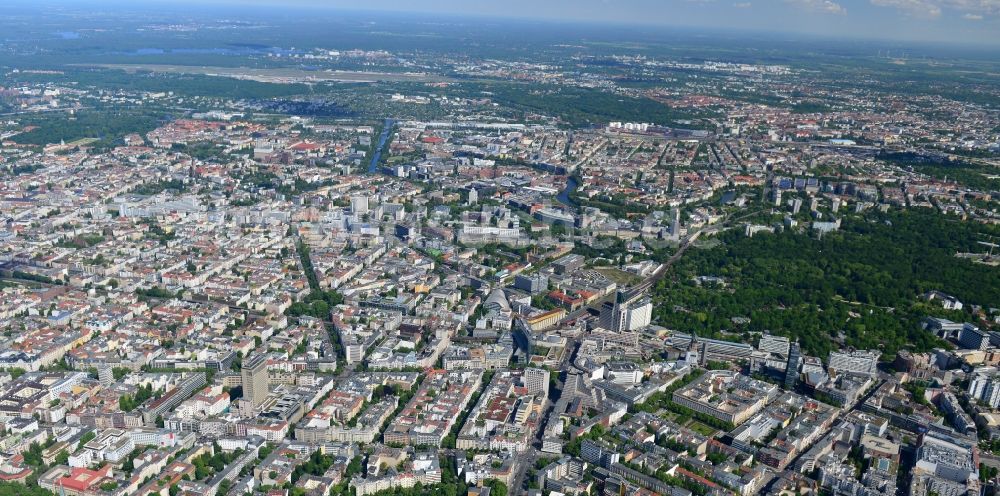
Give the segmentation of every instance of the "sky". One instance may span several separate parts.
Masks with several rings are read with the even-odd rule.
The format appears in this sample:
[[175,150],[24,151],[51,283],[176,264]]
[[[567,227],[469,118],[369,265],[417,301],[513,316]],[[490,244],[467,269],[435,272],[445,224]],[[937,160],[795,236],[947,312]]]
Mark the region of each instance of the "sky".
[[[549,21],[578,21],[763,32],[776,34],[789,33],[814,35],[823,37],[987,45],[1000,47],[1000,0],[138,0],[133,6],[157,5],[175,7],[217,5],[239,7],[275,6],[284,8],[305,7],[329,10],[416,12],[435,15],[503,17]],[[39,0],[90,7],[119,0]]]
[[187,2],[256,5],[297,5],[337,9],[355,9],[459,15],[478,15],[568,21],[588,21],[749,30],[773,32],[806,33],[824,36],[875,39],[895,39],[913,41],[940,41],[1000,45],[1000,0],[362,0],[181,0]]

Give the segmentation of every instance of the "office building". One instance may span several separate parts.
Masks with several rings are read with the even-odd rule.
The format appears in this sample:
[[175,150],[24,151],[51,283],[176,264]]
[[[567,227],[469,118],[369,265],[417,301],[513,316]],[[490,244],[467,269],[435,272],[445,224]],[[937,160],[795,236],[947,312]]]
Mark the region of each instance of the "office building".
[[959,337],[958,341],[962,348],[967,349],[985,349],[989,347],[990,343],[990,338],[989,333],[981,330],[973,325],[965,324],[959,333]]
[[412,242],[419,233],[418,227],[404,224],[395,224],[394,229],[394,235],[401,240],[405,242]]
[[619,289],[614,302],[606,302],[602,307],[599,323],[600,327],[615,332],[635,331],[649,325],[651,321],[652,309],[652,301],[647,297],[629,297],[625,291]]
[[345,348],[346,361],[349,364],[357,363],[363,361],[365,349],[364,344],[358,343],[354,343],[352,344],[345,344],[344,348]]
[[101,385],[106,388],[114,384],[114,374],[112,364],[105,362],[98,364],[98,378]]
[[987,404],[992,408],[1000,407],[1000,376],[996,367],[982,367],[974,370],[970,379],[969,386],[967,392],[973,398]]
[[979,472],[978,460],[979,456],[979,450],[974,441],[932,430],[923,435],[916,456],[916,462],[913,472],[917,474],[926,474],[949,481],[961,484],[965,484],[978,478]]
[[696,354],[700,363],[704,363],[710,360],[727,361],[739,361],[750,360],[755,350],[750,344],[703,338],[698,338],[697,336],[680,333],[674,333],[669,337],[668,342],[673,347]]
[[784,387],[789,390],[794,388],[798,380],[800,363],[802,358],[799,343],[796,341],[790,345],[784,380]]
[[581,453],[580,457],[585,461],[592,464],[603,467],[609,467],[613,464],[618,463],[621,455],[611,446],[606,442],[602,440],[594,440],[586,439],[581,445]]
[[159,398],[148,404],[142,414],[144,423],[148,425],[154,424],[158,419],[164,416],[174,408],[189,397],[196,391],[204,386],[207,382],[206,374],[202,372],[188,374],[172,389]]
[[583,267],[586,260],[584,257],[578,254],[569,254],[555,261],[551,264],[556,274],[569,274]]
[[354,214],[361,215],[367,214],[369,211],[369,198],[366,196],[351,196],[351,210]]
[[880,354],[876,351],[869,351],[859,350],[850,353],[840,352],[832,352],[829,354],[828,367],[830,372],[834,374],[844,372],[866,375],[874,378],[877,374],[877,364]]
[[763,334],[758,344],[758,349],[761,351],[782,356],[783,357],[787,357],[789,353],[790,341],[787,337]]
[[730,371],[709,371],[690,384],[672,393],[673,401],[682,406],[732,424],[738,426],[763,409],[780,392],[777,386]]
[[641,383],[644,375],[643,371],[635,362],[622,361],[618,362],[608,362],[605,366],[605,378],[609,381],[615,384],[629,386],[635,385]]
[[243,393],[244,399],[245,397],[255,408],[264,402],[268,395],[268,385],[267,356],[264,354],[258,354],[244,363],[241,369]]
[[680,213],[681,213],[679,208],[675,208],[672,212],[672,220],[669,229],[670,239],[676,240],[680,238],[681,224]]
[[529,367],[525,369],[523,379],[525,386],[530,394],[543,393],[544,397],[548,395],[548,391],[550,378],[550,372],[545,369]]
[[547,290],[548,286],[548,277],[540,273],[529,275],[520,274],[515,277],[513,286],[517,289],[523,291],[533,294],[537,294]]

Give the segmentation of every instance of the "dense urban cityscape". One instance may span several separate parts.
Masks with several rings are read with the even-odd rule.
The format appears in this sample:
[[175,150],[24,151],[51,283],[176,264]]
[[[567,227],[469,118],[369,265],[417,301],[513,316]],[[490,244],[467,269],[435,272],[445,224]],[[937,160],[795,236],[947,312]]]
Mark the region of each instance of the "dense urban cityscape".
[[491,26],[431,18],[310,20],[228,12],[89,12],[63,7],[39,14],[25,7],[0,14],[0,359],[0,495],[452,495],[939,495],[990,495],[1000,491],[1000,65],[995,51],[964,55],[903,45],[808,45],[799,51],[762,41],[697,41],[560,26]]

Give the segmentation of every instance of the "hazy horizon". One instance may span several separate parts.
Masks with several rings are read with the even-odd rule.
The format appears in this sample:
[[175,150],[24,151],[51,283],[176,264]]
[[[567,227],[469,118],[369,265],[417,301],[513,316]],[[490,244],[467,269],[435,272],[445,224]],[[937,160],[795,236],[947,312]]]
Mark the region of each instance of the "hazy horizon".
[[510,0],[503,4],[449,0],[415,3],[398,0],[374,0],[359,4],[342,0],[179,0],[170,2],[154,0],[138,4],[113,0],[48,0],[34,1],[14,0],[10,5],[42,9],[55,6],[70,6],[90,8],[117,7],[163,11],[175,10],[178,15],[213,8],[248,7],[252,10],[283,8],[292,12],[305,8],[330,12],[413,13],[439,17],[483,17],[546,22],[595,23],[612,26],[627,25],[741,33],[806,36],[864,41],[887,41],[959,44],[1000,47],[1000,0],[729,0],[578,0],[552,0],[542,3],[523,0]]
[[[768,0],[764,1],[682,0],[549,0],[545,2],[530,2],[526,0],[509,0],[503,3],[449,0],[414,3],[401,0],[372,0],[361,4],[344,0],[210,0],[206,1],[184,0],[169,2],[155,0],[143,3],[142,7],[155,8],[190,6],[208,7],[313,8],[328,10],[368,11],[458,16],[478,16],[545,21],[588,22],[718,30],[732,30],[762,33],[815,35],[819,37],[867,40],[894,40],[912,42],[941,42],[982,45],[1000,45],[1000,0]],[[31,6],[60,5],[86,6],[117,5],[139,6],[114,0],[48,0],[40,2],[30,2]]]

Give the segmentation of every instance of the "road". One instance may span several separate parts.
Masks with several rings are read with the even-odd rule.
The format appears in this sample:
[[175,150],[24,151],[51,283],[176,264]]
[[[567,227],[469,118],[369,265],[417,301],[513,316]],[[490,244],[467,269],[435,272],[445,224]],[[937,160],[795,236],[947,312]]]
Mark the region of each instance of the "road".
[[509,494],[521,494],[522,487],[525,482],[525,478],[528,470],[534,466],[541,454],[535,447],[531,447],[526,451],[519,454],[517,464],[516,473],[509,488]]

